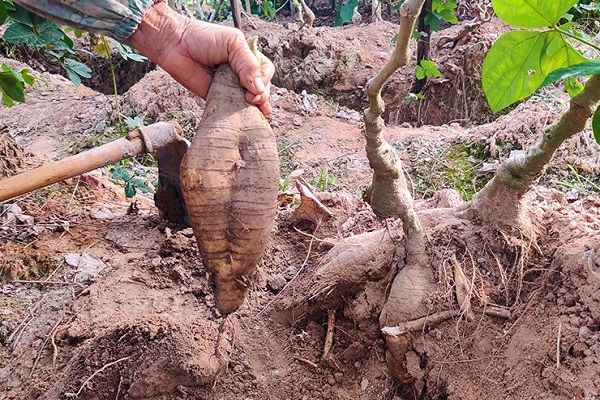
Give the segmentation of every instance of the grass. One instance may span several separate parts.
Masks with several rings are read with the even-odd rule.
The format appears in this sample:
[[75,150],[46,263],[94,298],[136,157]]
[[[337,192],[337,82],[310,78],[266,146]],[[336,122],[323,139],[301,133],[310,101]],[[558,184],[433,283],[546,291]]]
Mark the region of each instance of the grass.
[[319,171],[317,176],[309,180],[310,185],[314,187],[318,192],[327,192],[331,188],[337,186],[337,178],[330,172],[328,168],[324,168]]
[[452,188],[459,192],[462,198],[466,201],[470,200],[476,192],[482,188],[491,177],[492,173],[478,174],[477,170],[489,157],[485,150],[485,144],[475,143],[458,142],[445,149],[435,150],[429,155],[416,160],[411,174],[414,184],[413,188],[417,194],[424,198],[432,197],[438,190],[445,188]]

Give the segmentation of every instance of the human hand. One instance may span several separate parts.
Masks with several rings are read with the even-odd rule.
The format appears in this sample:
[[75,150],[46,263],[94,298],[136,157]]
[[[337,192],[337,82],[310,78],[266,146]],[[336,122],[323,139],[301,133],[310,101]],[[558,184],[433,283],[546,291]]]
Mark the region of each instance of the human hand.
[[165,2],[158,2],[148,9],[136,31],[129,40],[131,45],[161,67],[185,87],[205,99],[212,81],[214,67],[227,62],[239,77],[241,85],[246,89],[246,101],[257,106],[266,116],[272,111],[269,103],[270,83],[275,68],[269,59],[260,54],[260,61],[250,49],[242,32],[237,29],[204,22],[188,18],[171,10]]

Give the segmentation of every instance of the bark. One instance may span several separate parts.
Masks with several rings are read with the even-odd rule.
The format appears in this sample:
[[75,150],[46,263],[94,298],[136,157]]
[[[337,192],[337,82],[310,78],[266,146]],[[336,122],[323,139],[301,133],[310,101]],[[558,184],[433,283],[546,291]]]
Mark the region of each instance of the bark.
[[500,225],[519,227],[527,224],[526,210],[522,202],[524,196],[538,180],[556,151],[564,141],[585,129],[587,123],[600,100],[600,76],[596,75],[589,79],[582,93],[571,100],[569,109],[543,136],[540,141],[525,153],[512,157],[502,164],[494,176],[480,192],[475,195],[470,205],[471,209],[482,220]]
[[[418,65],[423,59],[429,59],[431,36],[431,28],[426,22],[426,16],[431,10],[432,0],[425,0],[422,11],[419,17],[418,26],[418,31],[422,33],[417,43],[417,55],[416,64]],[[410,92],[415,93],[420,93],[425,85],[428,78],[418,79],[416,77]]]
[[382,0],[372,0],[372,7],[371,12],[372,22],[377,22],[382,20],[382,10],[381,12],[382,6]]
[[[405,267],[401,269],[393,281],[388,299],[380,315],[381,326],[397,325],[410,319],[421,317],[426,313],[424,301],[432,286],[432,271],[427,265],[427,256],[425,252],[425,239],[420,221],[415,211],[412,196],[408,188],[399,156],[394,149],[383,137],[382,133],[384,122],[381,116],[385,108],[381,95],[382,87],[395,71],[407,63],[410,57],[409,42],[418,16],[425,0],[406,0],[400,8],[400,24],[395,49],[387,63],[368,83],[367,92],[369,107],[364,113],[366,150],[370,165],[373,170],[373,180],[366,196],[375,213],[381,217],[400,217],[403,223],[403,229],[405,236]],[[409,348],[410,340],[405,336],[385,336],[387,347],[386,358],[391,374],[403,383],[410,383],[410,375],[406,367],[406,354]]]
[[242,8],[241,4],[241,0],[231,0],[231,8],[234,25],[236,28],[241,29],[241,8]]

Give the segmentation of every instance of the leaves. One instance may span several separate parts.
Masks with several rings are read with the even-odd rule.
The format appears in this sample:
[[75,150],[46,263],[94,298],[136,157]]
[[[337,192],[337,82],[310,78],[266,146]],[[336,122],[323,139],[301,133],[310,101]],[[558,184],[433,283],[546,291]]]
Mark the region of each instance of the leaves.
[[482,76],[483,89],[492,111],[496,112],[508,106],[533,94],[540,86],[548,74],[555,69],[583,62],[586,59],[582,56],[567,43],[560,33],[553,31],[540,32],[536,31],[514,31],[501,36],[489,50],[483,63]]
[[581,93],[584,89],[584,85],[575,77],[570,77],[565,80],[565,88],[567,92],[571,98],[575,97]]
[[144,176],[145,174],[137,170],[132,173],[132,172],[121,165],[116,165],[110,169],[111,178],[116,181],[124,182],[124,191],[127,198],[134,197],[137,193],[138,190],[143,193],[154,193],[154,188],[136,175]]
[[8,17],[8,13],[4,4],[4,2],[0,2],[0,25],[4,24]]
[[431,10],[425,17],[425,23],[430,27],[432,31],[440,31],[443,21],[452,24],[457,24],[458,20],[456,15],[457,1],[455,0],[433,0],[432,3]]
[[430,60],[424,59],[416,66],[415,72],[417,79],[421,80],[427,78],[439,77],[443,75],[439,70],[437,65],[434,61]]
[[600,60],[586,61],[588,62],[579,63],[565,67],[557,69],[549,73],[548,75],[541,85],[541,87],[548,85],[555,82],[573,77],[587,76],[596,75],[600,75]]
[[529,28],[541,28],[555,25],[568,10],[576,4],[579,0],[493,0],[492,3],[494,11],[499,18],[510,25],[518,27]]
[[343,23],[351,21],[354,14],[354,11],[358,5],[358,0],[344,0],[343,4],[337,10],[335,22],[336,26],[340,26],[344,24]]
[[50,21],[42,21],[44,22],[30,26],[20,22],[11,24],[6,30],[3,37],[7,42],[15,44],[25,44],[34,47],[39,47],[60,42],[63,38],[64,34],[56,24]]
[[91,69],[86,65],[76,60],[72,59],[65,59],[62,65],[67,73],[69,79],[76,85],[81,84],[81,78],[91,78]]
[[0,92],[2,96],[2,101],[6,106],[11,107],[15,101],[20,102],[25,102],[25,86],[33,84],[35,80],[35,78],[28,69],[24,69],[18,72],[6,64],[0,64]]
[[592,125],[594,137],[597,143],[600,144],[600,105],[596,110],[593,116],[592,121]]

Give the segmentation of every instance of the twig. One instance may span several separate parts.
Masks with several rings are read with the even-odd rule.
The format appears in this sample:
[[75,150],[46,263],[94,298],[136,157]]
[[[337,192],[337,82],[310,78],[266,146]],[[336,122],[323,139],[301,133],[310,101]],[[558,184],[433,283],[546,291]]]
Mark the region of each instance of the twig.
[[407,333],[422,330],[425,326],[439,323],[452,318],[460,313],[456,310],[446,310],[417,319],[405,322],[397,326],[387,327],[381,328],[381,331],[386,335],[395,337]]
[[[7,340],[7,342],[12,342],[11,347],[14,351],[23,333],[27,327],[35,317],[35,312],[40,305],[45,299],[48,296],[45,293],[40,300],[35,304],[33,308],[29,310],[29,318],[24,319],[15,330],[11,334]],[[14,337],[14,342],[13,340]]]
[[79,389],[76,393],[66,393],[64,394],[68,397],[78,397],[82,392],[88,383],[97,375],[105,370],[111,366],[126,360],[132,358],[128,356],[114,361],[104,365],[104,366],[95,372],[89,377],[85,380]]
[[80,283],[76,282],[59,281],[41,280],[12,280],[11,283],[33,284],[40,284],[61,285],[73,285],[73,284],[82,286]]
[[558,330],[556,342],[556,369],[560,368],[560,349],[562,330],[562,324],[560,321],[558,325]]
[[294,355],[294,359],[301,362],[305,363],[316,369],[318,368],[318,365],[315,363],[307,359],[301,357],[295,356]]
[[510,319],[512,314],[511,314],[510,310],[504,309],[499,307],[489,306],[491,307],[486,307],[484,310],[484,314],[489,316],[502,318],[506,319]]
[[35,360],[32,367],[29,375],[29,379],[31,379],[35,370],[35,369],[48,342],[51,338],[55,330],[62,321],[62,316],[54,325],[45,339],[38,352]]
[[121,375],[119,382],[116,395],[115,398],[115,400],[118,400],[121,390],[122,382],[123,379]]
[[328,314],[327,329],[326,336],[322,358],[324,361],[328,356],[332,348],[335,328],[335,310],[328,310]]

